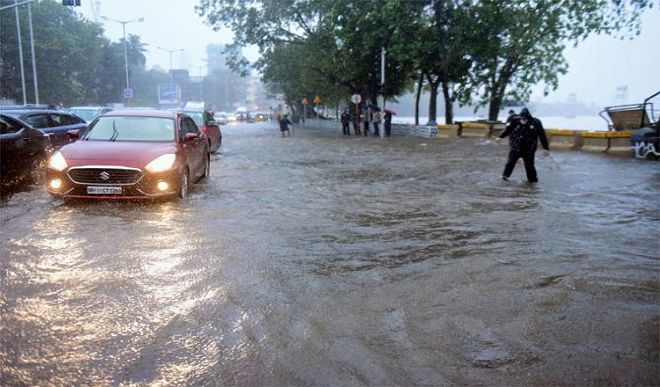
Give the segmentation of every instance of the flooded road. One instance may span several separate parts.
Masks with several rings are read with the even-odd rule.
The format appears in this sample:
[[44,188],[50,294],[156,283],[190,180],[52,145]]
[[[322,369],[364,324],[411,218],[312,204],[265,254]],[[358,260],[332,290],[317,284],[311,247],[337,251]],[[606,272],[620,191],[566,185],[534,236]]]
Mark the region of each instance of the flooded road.
[[0,204],[0,385],[434,385],[611,384],[658,385],[660,307],[659,164],[576,152],[555,152],[547,159],[536,158],[541,184],[526,186],[522,164],[517,165],[510,183],[499,180],[509,147],[481,139],[357,138],[299,129],[292,138],[281,138],[273,124],[224,126],[223,154],[213,157],[211,179],[195,186],[189,201],[146,204],[108,203],[66,203],[52,199],[37,185],[5,197]]

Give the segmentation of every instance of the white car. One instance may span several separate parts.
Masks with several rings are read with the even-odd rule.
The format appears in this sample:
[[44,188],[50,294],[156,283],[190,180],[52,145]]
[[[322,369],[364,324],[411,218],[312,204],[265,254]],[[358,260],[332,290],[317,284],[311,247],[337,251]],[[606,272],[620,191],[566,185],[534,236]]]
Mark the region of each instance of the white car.
[[214,114],[214,119],[218,125],[226,125],[228,122],[227,114],[224,112],[218,112]]

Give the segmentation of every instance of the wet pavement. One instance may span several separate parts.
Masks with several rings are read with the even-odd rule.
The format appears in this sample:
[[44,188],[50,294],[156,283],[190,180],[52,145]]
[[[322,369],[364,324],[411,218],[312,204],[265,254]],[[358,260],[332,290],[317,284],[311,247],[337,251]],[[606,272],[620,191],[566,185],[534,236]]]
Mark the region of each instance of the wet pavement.
[[213,156],[211,178],[195,186],[190,200],[148,204],[120,203],[67,203],[50,198],[42,187],[33,186],[5,194],[0,204],[0,385],[521,385],[525,384],[596,385],[659,385],[660,340],[660,163],[575,152],[557,152],[537,162],[541,184],[527,187],[521,163],[509,183],[499,180],[508,148],[483,139],[347,138],[331,133],[297,130],[292,138],[281,138],[273,124],[224,126],[223,154]]

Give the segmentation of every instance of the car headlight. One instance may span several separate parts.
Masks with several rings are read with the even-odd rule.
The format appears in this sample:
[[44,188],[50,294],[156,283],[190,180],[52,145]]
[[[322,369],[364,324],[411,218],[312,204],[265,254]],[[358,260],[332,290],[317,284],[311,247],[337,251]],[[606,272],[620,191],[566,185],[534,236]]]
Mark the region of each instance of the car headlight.
[[48,163],[48,167],[50,168],[58,171],[62,171],[67,168],[68,165],[65,159],[61,153],[62,152],[56,151],[50,158]]
[[166,154],[160,156],[147,164],[145,168],[147,170],[154,173],[161,172],[171,169],[176,159],[176,154]]

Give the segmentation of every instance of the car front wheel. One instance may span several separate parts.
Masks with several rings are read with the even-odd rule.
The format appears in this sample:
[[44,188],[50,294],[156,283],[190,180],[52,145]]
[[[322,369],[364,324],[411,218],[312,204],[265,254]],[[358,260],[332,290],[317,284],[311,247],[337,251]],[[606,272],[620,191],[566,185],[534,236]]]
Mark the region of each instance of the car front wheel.
[[179,192],[179,198],[184,199],[184,200],[188,198],[189,188],[189,174],[187,170],[185,170],[181,178],[181,182]]

